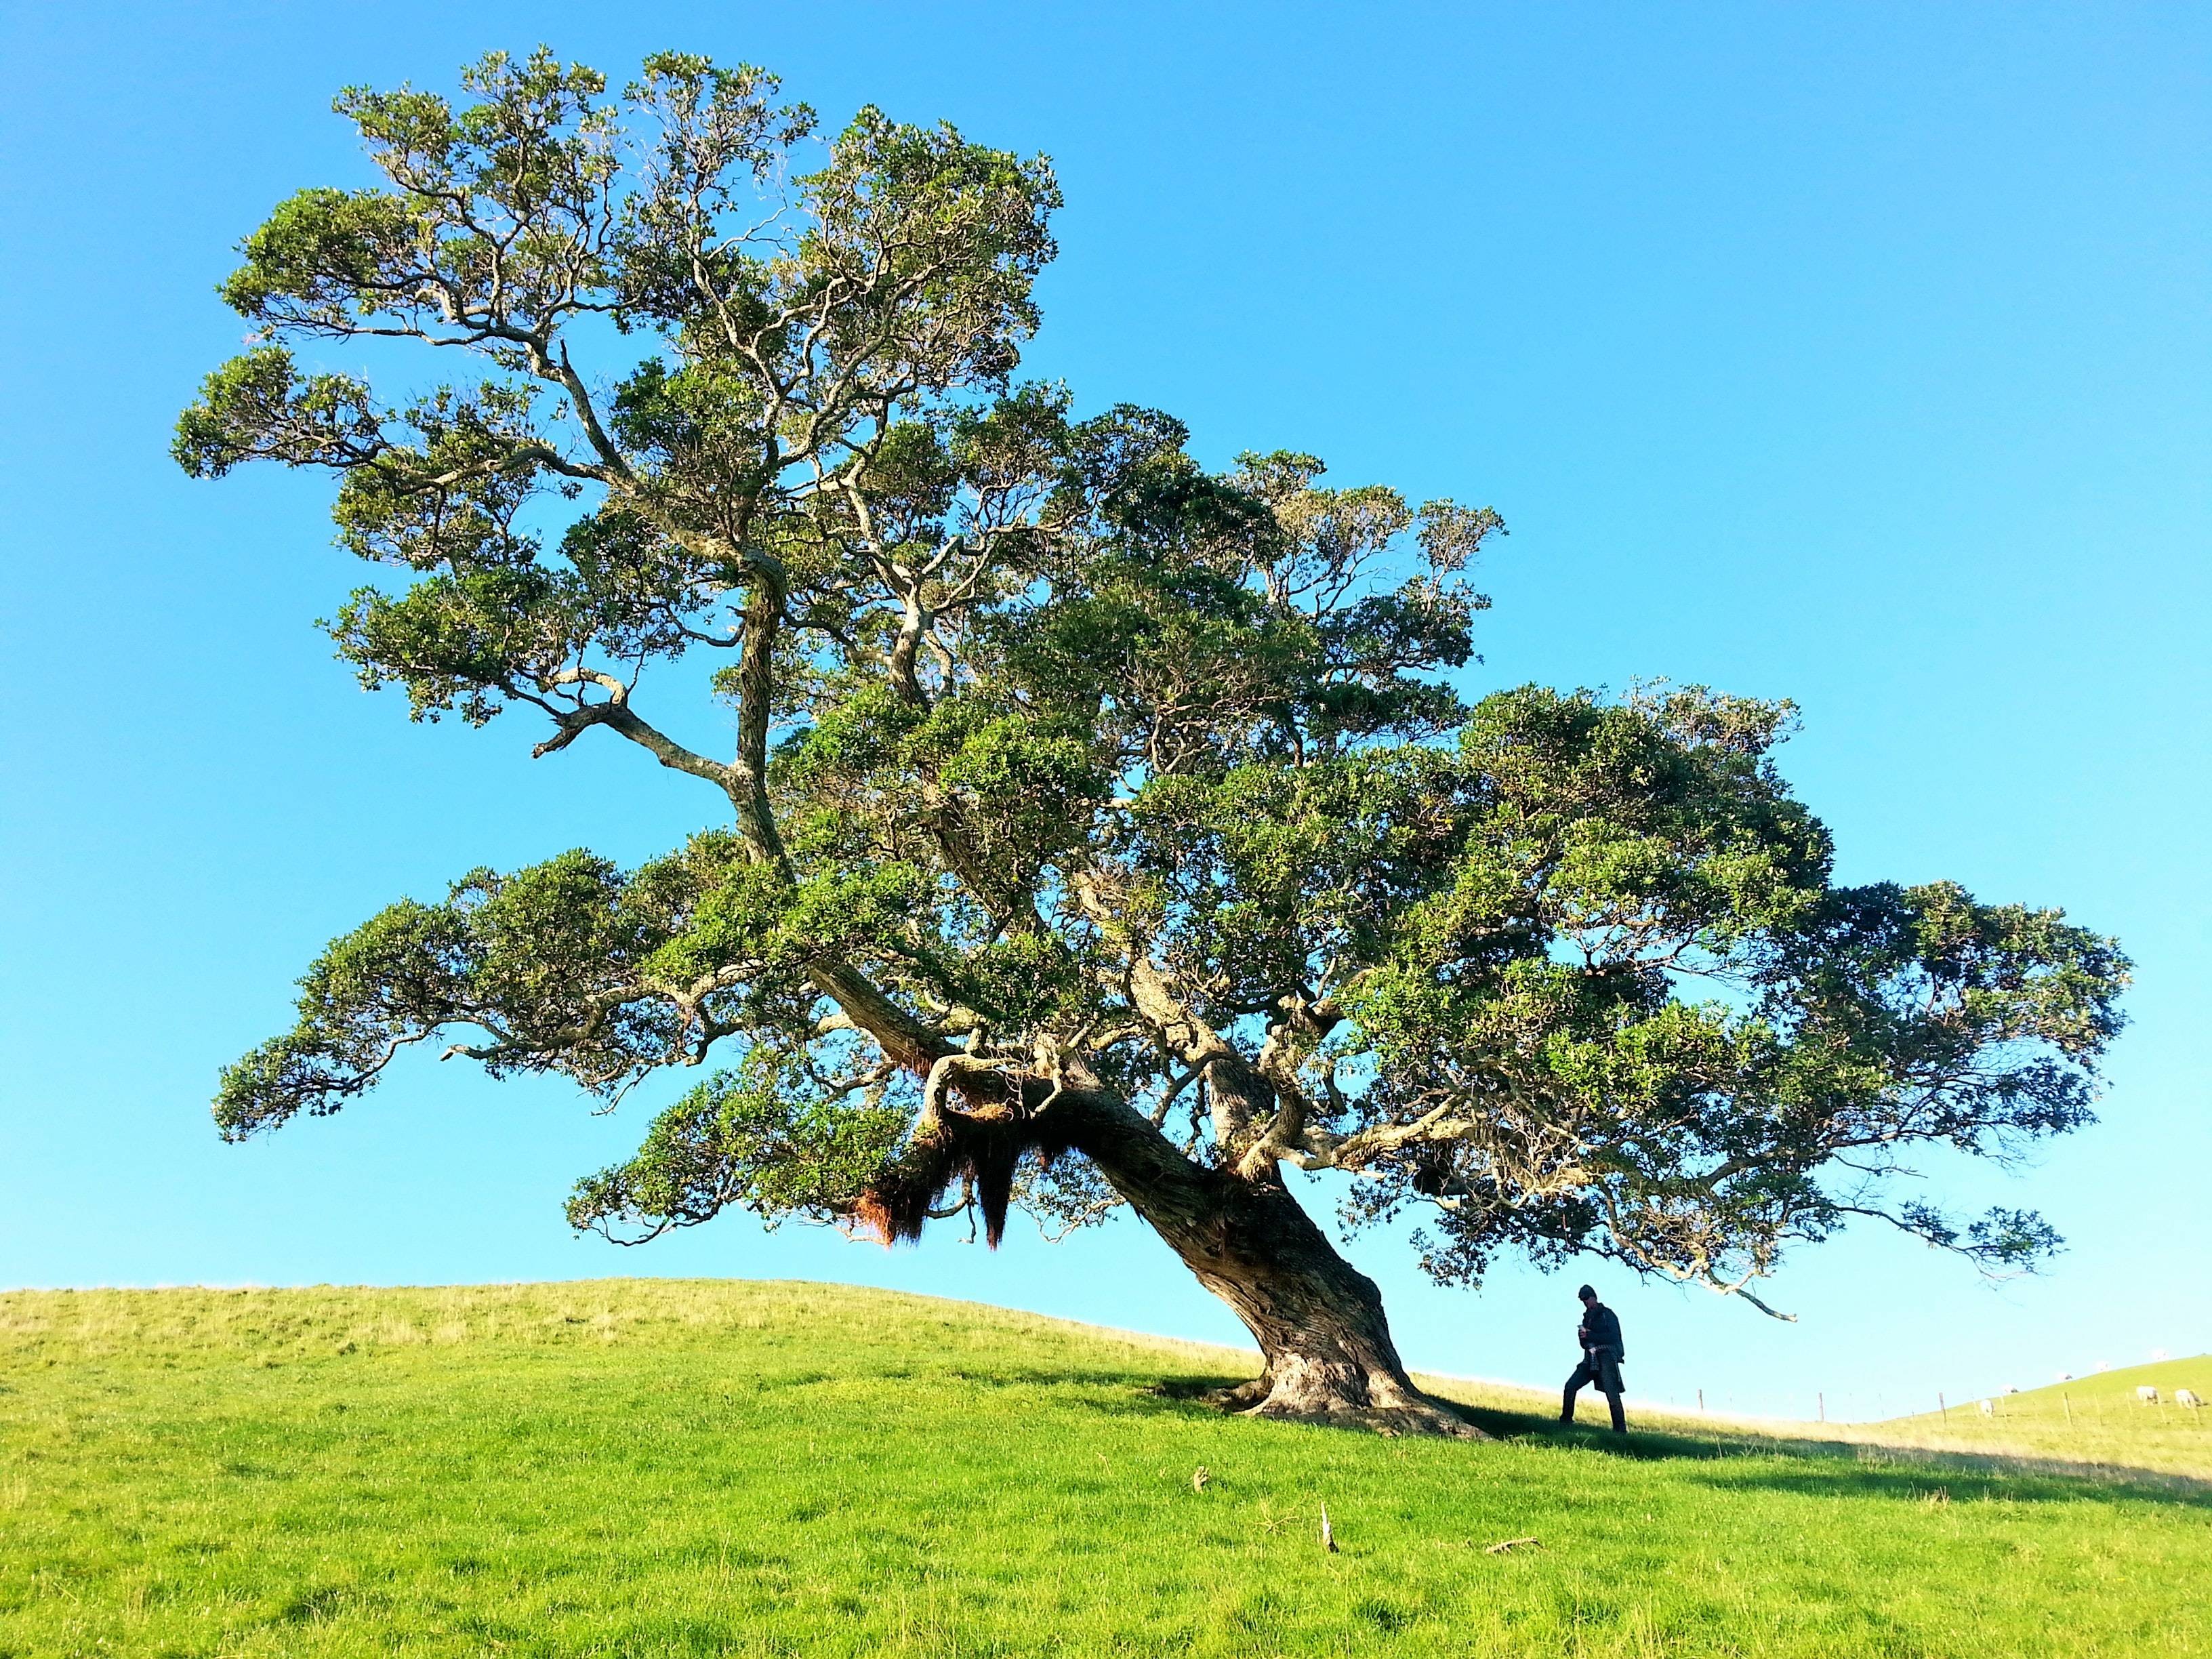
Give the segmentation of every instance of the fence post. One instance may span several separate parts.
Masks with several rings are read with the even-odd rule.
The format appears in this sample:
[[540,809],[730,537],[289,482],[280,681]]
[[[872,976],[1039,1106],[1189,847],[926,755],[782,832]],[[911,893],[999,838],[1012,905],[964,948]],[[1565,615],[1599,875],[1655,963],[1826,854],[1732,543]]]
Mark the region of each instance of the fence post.
[[2070,1395],[2065,1391],[2062,1391],[2062,1403],[2064,1409],[2067,1425],[2070,1427],[2072,1421],[2070,1407]]
[[1698,1389],[1697,1391],[1698,1407],[1701,1414],[1705,1409],[1703,1392],[1702,1389]]
[[1939,1413],[1944,1424],[1948,1426],[1948,1407],[1942,1394],[1939,1390]]
[[1825,1397],[1824,1393],[1816,1393],[1816,1399],[1819,1403],[1819,1419],[1821,1423],[1825,1424]]

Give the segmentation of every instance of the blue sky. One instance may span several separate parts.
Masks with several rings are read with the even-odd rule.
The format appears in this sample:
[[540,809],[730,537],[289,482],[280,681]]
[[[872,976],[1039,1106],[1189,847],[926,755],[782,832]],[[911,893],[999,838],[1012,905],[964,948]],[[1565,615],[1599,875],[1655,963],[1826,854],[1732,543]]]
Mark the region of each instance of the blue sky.
[[[1056,160],[1068,198],[1031,371],[1068,380],[1084,407],[1140,400],[1182,416],[1206,456],[1290,446],[1328,457],[1333,477],[1495,504],[1512,527],[1485,573],[1496,600],[1469,687],[1696,680],[1803,705],[1784,769],[1837,833],[1844,879],[1958,878],[1984,898],[2052,903],[2125,941],[2140,968],[2102,1121],[2016,1176],[1930,1166],[1958,1197],[2045,1208],[2073,1245],[2045,1279],[1992,1288],[1961,1265],[1869,1231],[1796,1258],[1771,1291],[1802,1322],[1601,1273],[1629,1328],[1633,1390],[1780,1413],[1882,1414],[2212,1343],[2202,1229],[2212,1154],[2203,1030],[2212,998],[2204,648],[2212,497],[2212,16],[2197,6],[1141,7],[12,6],[0,21],[0,637],[9,716],[0,723],[0,1285],[456,1281],[648,1273],[809,1276],[894,1285],[1156,1330],[1232,1337],[1232,1321],[1133,1223],[1049,1248],[1019,1231],[996,1256],[945,1236],[901,1252],[733,1219],[635,1252],[569,1237],[558,1210],[569,1181],[623,1152],[653,1103],[596,1118],[572,1091],[415,1063],[361,1107],[243,1148],[218,1144],[205,1110],[216,1067],[286,1022],[290,981],[320,945],[392,897],[582,843],[634,860],[694,827],[693,787],[588,743],[533,764],[522,728],[410,727],[397,699],[361,694],[312,624],[362,573],[329,546],[323,482],[271,473],[195,486],[166,459],[168,424],[242,328],[212,297],[240,237],[294,188],[367,180],[329,95],[346,82],[434,83],[484,48],[546,42],[617,76],[666,45],[767,64],[834,121],[865,101]],[[1574,1279],[1505,1267],[1480,1296],[1425,1287],[1397,1240],[1366,1237],[1354,1257],[1382,1281],[1408,1358],[1435,1369],[1548,1382],[1570,1365]]]

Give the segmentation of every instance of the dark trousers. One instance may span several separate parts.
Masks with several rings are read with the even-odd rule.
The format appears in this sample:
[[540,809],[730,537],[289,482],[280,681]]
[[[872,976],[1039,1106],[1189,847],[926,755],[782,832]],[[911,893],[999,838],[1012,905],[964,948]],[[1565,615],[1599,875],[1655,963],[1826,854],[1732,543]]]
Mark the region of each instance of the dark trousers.
[[1586,1351],[1583,1361],[1566,1381],[1562,1399],[1561,1422],[1571,1423],[1574,1420],[1577,1395],[1583,1386],[1594,1383],[1605,1396],[1610,1410],[1612,1427],[1617,1432],[1626,1432],[1619,1351],[1607,1346]]

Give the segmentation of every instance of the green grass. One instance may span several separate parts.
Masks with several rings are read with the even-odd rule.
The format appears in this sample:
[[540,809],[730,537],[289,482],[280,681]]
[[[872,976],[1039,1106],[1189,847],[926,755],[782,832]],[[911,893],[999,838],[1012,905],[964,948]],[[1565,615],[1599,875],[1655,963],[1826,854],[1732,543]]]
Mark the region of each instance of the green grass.
[[[1897,1445],[1996,1454],[2010,1458],[2083,1462],[2212,1479],[2212,1407],[2185,1410],[2172,1402],[2175,1389],[2186,1388],[2202,1400],[2212,1401],[2212,1354],[2109,1371],[2014,1395],[1990,1395],[1990,1413],[1984,1414],[1976,1398],[1953,1403],[1948,1410],[1846,1431],[1850,1436]],[[2158,1388],[2160,1403],[2148,1406],[2136,1400],[2136,1389],[2144,1383]]]
[[[2212,1487],[1924,1462],[1861,1444],[1766,1442],[1722,1425],[1637,1434],[1625,1452],[1601,1433],[1557,1434],[1507,1390],[1475,1395],[1497,1443],[1450,1443],[1223,1419],[1181,1395],[1236,1373],[1235,1356],[962,1304],[827,1286],[647,1280],[463,1289],[0,1294],[0,1655],[886,1654],[2124,1656],[2212,1653]],[[1342,1548],[1324,1555],[1316,1534],[1325,1502]],[[1492,1555],[1486,1545],[1533,1534],[1538,1545]]]

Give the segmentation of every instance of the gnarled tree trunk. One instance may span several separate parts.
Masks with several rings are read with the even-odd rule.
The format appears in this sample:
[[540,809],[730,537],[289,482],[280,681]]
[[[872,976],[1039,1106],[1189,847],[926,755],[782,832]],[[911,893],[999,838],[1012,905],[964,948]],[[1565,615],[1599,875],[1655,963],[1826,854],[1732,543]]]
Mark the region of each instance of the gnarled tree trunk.
[[1414,1387],[1397,1356],[1376,1285],[1343,1258],[1304,1209],[1273,1176],[1255,1181],[1199,1165],[1182,1155],[1148,1121],[1117,1100],[1094,1095],[1075,1106],[1080,1118],[1070,1139],[1205,1285],[1234,1310],[1260,1344],[1266,1364],[1261,1376],[1219,1396],[1223,1405],[1260,1416],[1352,1422],[1401,1431],[1482,1437],[1479,1430]]

